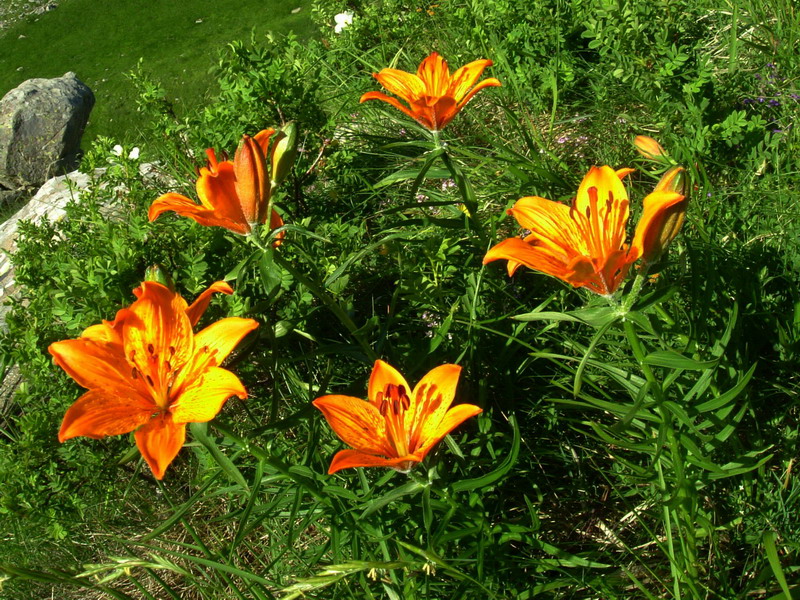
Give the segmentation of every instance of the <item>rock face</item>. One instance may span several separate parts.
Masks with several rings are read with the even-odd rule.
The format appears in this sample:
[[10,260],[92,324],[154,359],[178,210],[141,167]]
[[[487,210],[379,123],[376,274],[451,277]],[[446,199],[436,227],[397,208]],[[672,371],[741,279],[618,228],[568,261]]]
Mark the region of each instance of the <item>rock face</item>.
[[60,78],[50,79],[30,79],[6,94],[0,101],[0,187],[7,190],[23,187],[38,187],[55,174],[74,167],[78,157],[82,135],[95,101],[93,92],[70,71]]

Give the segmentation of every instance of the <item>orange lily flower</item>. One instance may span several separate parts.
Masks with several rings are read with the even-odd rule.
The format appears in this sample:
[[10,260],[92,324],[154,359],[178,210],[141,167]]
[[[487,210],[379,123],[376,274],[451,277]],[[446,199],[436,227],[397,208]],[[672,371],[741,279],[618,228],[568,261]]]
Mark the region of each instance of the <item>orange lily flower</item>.
[[[265,223],[267,219],[266,213],[272,190],[268,162],[270,137],[276,132],[272,129],[261,130],[254,138],[244,135],[233,161],[218,162],[213,149],[207,149],[208,167],[202,167],[195,187],[200,204],[180,194],[174,193],[164,194],[154,201],[149,210],[148,219],[153,221],[164,212],[171,211],[192,219],[204,226],[220,226],[240,235],[249,235],[255,226]],[[270,230],[284,225],[279,214],[273,210],[270,219]]]
[[640,222],[632,247],[626,244],[626,227],[629,215],[629,199],[621,180],[633,169],[621,169],[616,172],[608,166],[592,167],[582,182],[571,207],[539,197],[527,197],[520,199],[508,213],[516,218],[519,224],[532,232],[523,239],[509,238],[491,248],[484,258],[484,264],[499,259],[508,259],[508,272],[511,276],[520,265],[555,276],[576,287],[585,287],[606,297],[616,291],[633,263],[643,255],[652,256],[655,242],[661,238],[655,230],[663,227],[664,213],[667,207],[680,203],[684,196],[674,190],[657,187],[644,201],[653,216],[647,219],[648,209]]
[[129,307],[118,311],[115,319],[87,328],[79,338],[52,343],[48,349],[58,365],[80,385],[88,390],[66,412],[59,433],[60,443],[80,435],[96,439],[135,431],[136,444],[156,478],[160,479],[184,443],[186,424],[192,422],[207,422],[215,417],[230,396],[246,399],[247,393],[237,376],[219,366],[240,341],[259,324],[254,320],[234,317],[223,319],[194,334],[192,329],[207,307],[213,292],[232,293],[231,287],[222,280],[213,284],[190,306],[178,293],[155,281],[145,281],[134,293],[138,299]]
[[460,366],[449,364],[442,365],[428,372],[410,393],[410,386],[398,371],[383,361],[376,360],[368,386],[368,401],[344,395],[329,395],[318,398],[313,403],[323,414],[331,427],[342,440],[354,449],[340,450],[332,460],[328,474],[350,467],[388,467],[406,473],[417,463],[421,462],[431,449],[451,431],[467,419],[480,413],[483,409],[469,404],[462,404],[451,408],[461,370]]
[[361,97],[360,102],[377,99],[388,103],[412,118],[431,131],[441,131],[471,99],[477,92],[487,87],[502,86],[496,78],[488,78],[475,85],[485,68],[493,64],[491,60],[483,59],[474,61],[460,68],[451,76],[447,63],[438,53],[432,52],[419,66],[416,74],[390,68],[386,68],[373,75],[386,89],[407,102],[408,107],[395,98],[376,91],[366,93]]

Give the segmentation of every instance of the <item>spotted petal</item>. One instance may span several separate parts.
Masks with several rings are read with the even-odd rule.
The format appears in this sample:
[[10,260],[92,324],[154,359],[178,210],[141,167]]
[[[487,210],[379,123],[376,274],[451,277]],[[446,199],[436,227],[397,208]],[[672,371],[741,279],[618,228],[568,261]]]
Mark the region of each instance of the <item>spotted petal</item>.
[[136,393],[131,389],[118,386],[88,391],[69,407],[63,419],[58,437],[60,442],[79,436],[83,436],[97,439],[107,436],[129,433],[150,420],[157,408],[153,402]]
[[165,470],[178,454],[185,441],[185,424],[174,424],[170,413],[165,413],[150,420],[135,433],[136,442],[141,454],[157,479],[162,480]]

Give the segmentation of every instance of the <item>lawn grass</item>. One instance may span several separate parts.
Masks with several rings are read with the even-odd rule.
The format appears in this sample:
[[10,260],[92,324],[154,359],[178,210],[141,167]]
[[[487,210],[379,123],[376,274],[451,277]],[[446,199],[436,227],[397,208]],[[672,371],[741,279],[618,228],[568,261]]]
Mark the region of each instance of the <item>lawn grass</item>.
[[73,70],[93,91],[97,101],[84,137],[84,144],[99,135],[108,136],[120,142],[139,143],[144,120],[136,113],[133,88],[126,76],[142,58],[144,69],[163,84],[179,113],[183,106],[199,103],[214,88],[216,81],[211,72],[218,52],[230,41],[249,38],[252,33],[258,40],[269,32],[287,33],[291,31],[303,38],[311,37],[313,30],[310,15],[311,0],[298,0],[288,3],[277,0],[199,0],[191,2],[145,2],[130,0],[98,3],[92,0],[63,0],[55,10],[20,21],[0,39],[0,90],[6,92],[28,79],[37,77],[52,78]]

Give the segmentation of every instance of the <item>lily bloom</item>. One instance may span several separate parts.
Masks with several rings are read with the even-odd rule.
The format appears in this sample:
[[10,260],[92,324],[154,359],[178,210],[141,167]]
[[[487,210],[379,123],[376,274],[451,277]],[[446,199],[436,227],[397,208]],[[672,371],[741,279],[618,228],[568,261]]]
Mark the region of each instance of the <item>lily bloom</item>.
[[520,199],[508,213],[516,218],[520,225],[532,232],[523,239],[509,238],[491,248],[484,258],[483,264],[500,259],[508,259],[507,271],[511,276],[520,265],[554,276],[576,287],[584,287],[607,297],[616,291],[633,263],[643,256],[652,256],[660,236],[657,232],[664,229],[664,211],[682,201],[684,196],[671,188],[657,187],[644,201],[646,208],[632,245],[626,244],[626,227],[629,216],[629,199],[621,180],[633,169],[621,169],[616,172],[608,166],[592,167],[581,183],[572,207],[539,197],[527,197]]
[[207,307],[214,292],[233,293],[231,287],[223,281],[215,282],[190,305],[178,294],[166,286],[154,281],[145,281],[134,293],[138,299],[129,307],[118,311],[115,319],[87,328],[79,338],[52,343],[48,349],[56,363],[81,386],[88,390],[66,412],[59,433],[60,443],[80,435],[96,439],[135,431],[136,444],[156,478],[160,479],[184,443],[186,423],[211,421],[229,397],[247,398],[247,392],[237,376],[219,366],[241,340],[259,325],[255,320],[233,317],[220,320],[195,334],[192,330]]
[[447,63],[438,53],[432,52],[419,66],[416,74],[390,68],[386,68],[373,75],[387,90],[407,102],[408,107],[395,98],[376,91],[366,93],[361,97],[360,102],[377,99],[388,103],[412,118],[431,131],[439,131],[456,116],[477,92],[487,87],[502,86],[496,78],[488,78],[476,84],[485,68],[493,64],[491,60],[485,59],[474,61],[460,68],[451,76]]
[[[153,221],[166,211],[173,211],[206,226],[220,226],[240,235],[249,235],[257,225],[265,223],[267,219],[267,210],[272,190],[270,171],[268,166],[269,144],[275,130],[266,128],[253,137],[245,135],[237,150],[233,161],[219,162],[213,149],[207,148],[208,166],[201,168],[196,184],[196,189],[200,204],[178,193],[167,193],[155,200],[149,210],[148,219]],[[270,230],[283,225],[283,220],[274,209],[270,218]]]
[[344,395],[329,395],[318,398],[312,403],[320,410],[335,433],[353,449],[341,450],[333,457],[328,474],[350,467],[388,467],[406,473],[417,463],[421,462],[431,449],[451,431],[467,419],[480,413],[482,409],[469,403],[451,407],[461,369],[458,365],[446,364],[435,368],[425,375],[412,391],[405,379],[397,370],[381,360],[377,360],[369,380],[367,401]]

